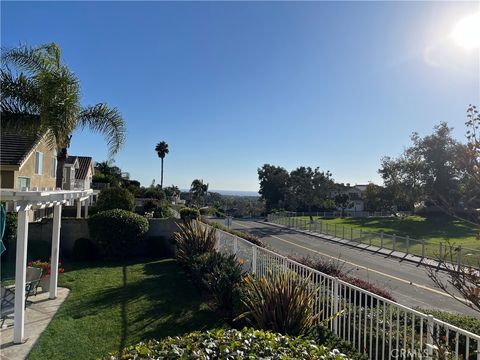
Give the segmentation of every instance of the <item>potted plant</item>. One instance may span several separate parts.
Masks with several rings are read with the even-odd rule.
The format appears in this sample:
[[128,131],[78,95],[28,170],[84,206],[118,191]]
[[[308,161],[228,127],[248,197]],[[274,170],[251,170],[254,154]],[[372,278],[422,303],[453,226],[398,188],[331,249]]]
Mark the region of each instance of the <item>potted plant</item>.
[[[35,260],[37,261],[32,261],[28,263],[28,266],[33,267],[40,268],[43,270],[40,282],[40,286],[44,292],[49,291],[50,283],[51,265],[50,261],[51,260],[47,261]],[[59,274],[64,273],[64,268],[61,267],[61,263],[59,261],[58,266],[58,272]]]

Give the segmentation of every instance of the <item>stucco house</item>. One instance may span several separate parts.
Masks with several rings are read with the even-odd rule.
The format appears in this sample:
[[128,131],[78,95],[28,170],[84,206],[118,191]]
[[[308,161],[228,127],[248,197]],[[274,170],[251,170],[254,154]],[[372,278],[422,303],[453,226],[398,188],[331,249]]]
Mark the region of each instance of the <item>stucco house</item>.
[[54,145],[49,143],[45,134],[41,136],[28,136],[11,133],[2,132],[0,139],[0,188],[9,189],[27,189],[54,190],[56,186],[57,153]]
[[62,189],[67,190],[85,190],[91,188],[92,179],[94,172],[94,166],[92,157],[82,156],[68,156],[64,164],[62,184]]
[[[352,211],[359,212],[365,210],[365,204],[363,198],[363,194],[367,186],[368,185],[356,185],[352,186],[349,184],[344,185],[339,183],[337,189],[332,192],[331,196],[333,199],[336,195],[343,194],[348,194],[350,201],[350,205],[347,211]],[[337,209],[340,210],[342,209]]]

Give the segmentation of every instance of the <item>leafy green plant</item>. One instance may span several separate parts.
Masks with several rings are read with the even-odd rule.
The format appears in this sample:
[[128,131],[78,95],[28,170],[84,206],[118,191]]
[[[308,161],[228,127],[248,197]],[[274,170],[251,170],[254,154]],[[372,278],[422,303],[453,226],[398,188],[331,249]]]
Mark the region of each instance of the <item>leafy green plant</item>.
[[187,266],[195,256],[214,251],[216,242],[216,230],[203,225],[197,222],[188,222],[190,221],[178,225],[179,231],[174,233],[173,237],[176,245],[176,258],[182,265]]
[[208,294],[212,297],[216,307],[222,314],[228,318],[232,318],[235,302],[239,295],[241,281],[243,272],[241,265],[235,255],[227,255],[214,251],[216,252],[210,252],[194,257],[190,267],[192,274],[205,289]]
[[182,208],[180,211],[180,215],[181,219],[185,222],[196,219],[199,219],[200,217],[200,213],[197,209],[193,208]]
[[131,346],[115,354],[110,354],[102,359],[107,360],[180,359],[286,359],[307,359],[312,360],[323,359],[327,360],[336,359],[345,359],[345,355],[341,354],[336,348],[332,350],[322,345],[317,345],[314,341],[266,331],[245,328],[241,330],[229,329],[216,329],[204,332],[195,332],[179,337],[168,337],[161,341],[151,340]]
[[148,231],[149,225],[148,220],[139,215],[129,211],[118,209],[114,209],[101,212],[90,217],[88,221],[91,235],[96,241],[102,253],[107,256],[112,257],[125,257],[130,254],[140,243],[144,234]]
[[263,276],[257,279],[250,275],[244,278],[243,295],[242,302],[246,310],[236,320],[244,319],[250,324],[256,328],[278,332],[291,335],[297,335],[305,333],[313,327],[316,321],[318,316],[313,314],[315,294],[319,288],[313,288],[309,279],[302,279],[295,274],[288,272],[275,273],[270,272],[268,276]]
[[101,191],[98,197],[95,207],[97,212],[115,209],[121,209],[129,211],[133,211],[135,207],[135,198],[127,189],[123,188],[108,188]]

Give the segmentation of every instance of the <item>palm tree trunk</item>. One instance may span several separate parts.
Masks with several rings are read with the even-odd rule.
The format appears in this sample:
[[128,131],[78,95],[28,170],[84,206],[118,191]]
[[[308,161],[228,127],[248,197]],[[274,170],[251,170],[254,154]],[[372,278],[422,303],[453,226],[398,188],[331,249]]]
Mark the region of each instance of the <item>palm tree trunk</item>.
[[63,181],[63,171],[64,167],[67,157],[67,149],[65,148],[60,149],[60,150],[57,155],[57,160],[56,181],[56,187],[62,189]]
[[163,189],[163,170],[164,160],[165,159],[161,158],[161,181],[160,188]]

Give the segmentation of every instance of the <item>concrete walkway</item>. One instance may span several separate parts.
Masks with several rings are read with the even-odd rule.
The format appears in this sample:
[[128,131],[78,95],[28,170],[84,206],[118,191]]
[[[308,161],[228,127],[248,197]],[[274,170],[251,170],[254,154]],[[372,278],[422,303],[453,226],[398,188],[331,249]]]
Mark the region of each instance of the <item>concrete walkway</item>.
[[5,321],[4,325],[0,331],[0,360],[15,360],[26,359],[32,348],[42,333],[46,328],[57,311],[69,294],[69,289],[63,288],[58,288],[57,298],[53,300],[48,299],[49,292],[39,294],[30,298],[32,302],[27,308],[25,318],[25,335],[26,341],[22,344],[13,345],[13,319],[10,318]]

